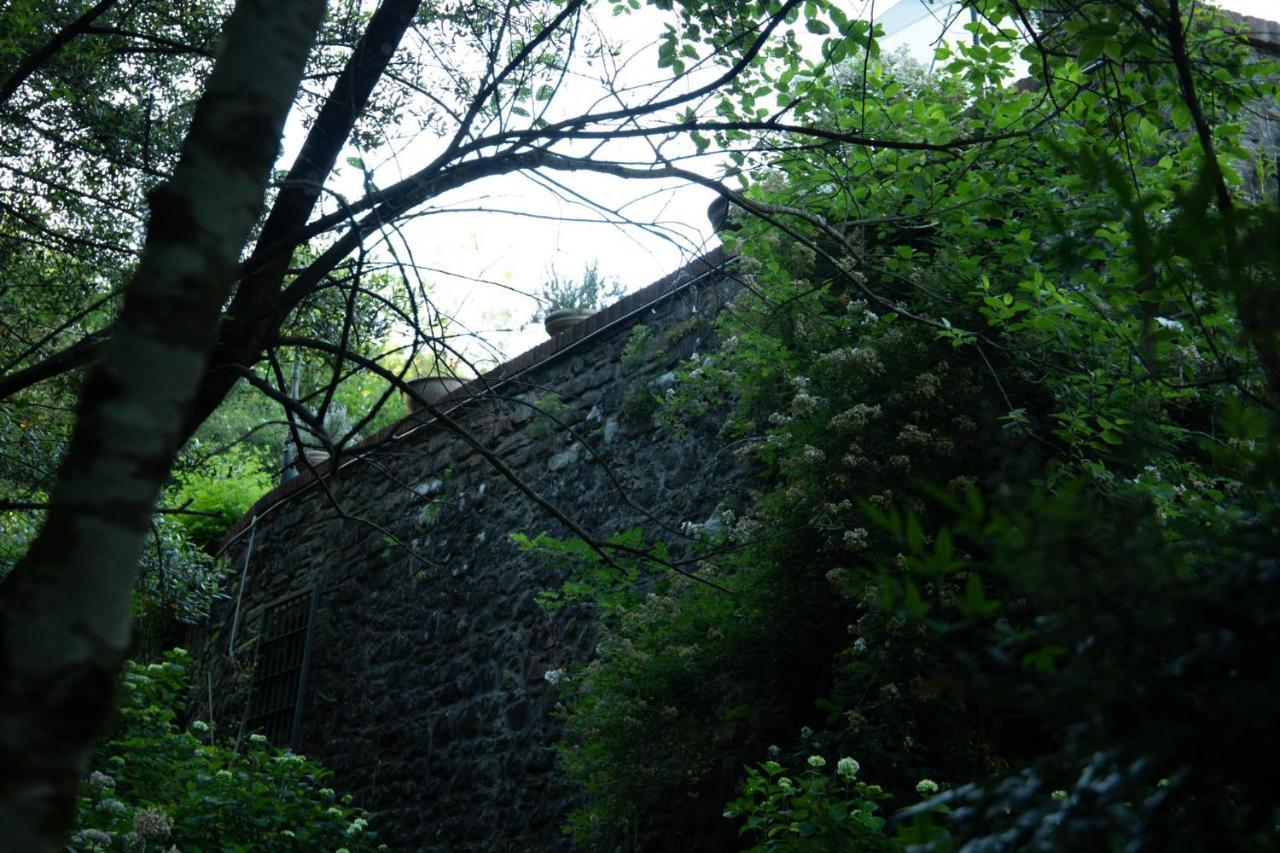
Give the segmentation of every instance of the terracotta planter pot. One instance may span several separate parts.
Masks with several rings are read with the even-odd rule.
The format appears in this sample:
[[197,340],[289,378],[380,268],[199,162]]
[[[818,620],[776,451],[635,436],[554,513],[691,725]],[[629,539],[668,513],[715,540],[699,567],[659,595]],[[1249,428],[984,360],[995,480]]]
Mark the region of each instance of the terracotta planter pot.
[[[445,398],[465,384],[463,380],[449,376],[428,376],[409,380],[408,385],[428,403],[434,404]],[[411,413],[420,409],[422,405],[415,397],[407,393],[402,393],[406,406]]]
[[595,312],[584,309],[569,308],[550,312],[544,320],[544,327],[548,335],[554,336],[574,326],[593,315]]
[[320,449],[312,448],[304,448],[302,452],[302,456],[295,458],[292,467],[301,472],[306,472],[321,465],[329,460],[330,456],[328,452]]

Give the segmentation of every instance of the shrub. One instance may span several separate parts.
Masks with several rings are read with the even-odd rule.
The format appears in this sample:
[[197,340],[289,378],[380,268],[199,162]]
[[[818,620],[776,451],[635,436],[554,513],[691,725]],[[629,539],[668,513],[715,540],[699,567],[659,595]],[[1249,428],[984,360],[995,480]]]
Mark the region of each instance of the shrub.
[[273,487],[273,479],[257,453],[245,448],[233,448],[195,469],[177,474],[175,478],[177,484],[170,499],[172,505],[203,514],[185,514],[177,516],[191,539],[203,548],[215,545],[233,524],[253,506],[254,502]]
[[[780,839],[799,834],[798,801],[814,791],[740,766],[772,741],[794,755],[796,727],[811,724],[836,754],[857,754],[886,791],[909,803],[921,777],[941,780],[949,791],[914,817],[917,842],[977,849],[1274,848],[1277,819],[1267,775],[1280,750],[1269,724],[1276,716],[1277,479],[1275,386],[1257,366],[1259,342],[1234,298],[1276,280],[1275,209],[1219,216],[1211,208],[1194,138],[1169,132],[1162,106],[1141,119],[1152,129],[1143,139],[1111,133],[1113,101],[1074,101],[1064,122],[1054,115],[984,169],[895,152],[786,157],[744,179],[748,197],[773,212],[803,206],[784,234],[752,222],[726,237],[743,289],[717,320],[718,352],[677,369],[662,391],[656,422],[678,437],[725,409],[724,446],[758,475],[724,545],[687,562],[734,594],[672,579],[616,606],[604,624],[596,659],[561,683],[567,721],[561,767],[587,794],[568,826],[581,841],[658,849],[673,835],[688,837],[712,823],[707,802],[726,803]],[[889,132],[951,137],[971,115],[1012,116],[1029,105],[1032,93],[1001,89],[982,58],[1017,53],[1004,34],[974,24],[981,45],[960,47],[923,87],[869,57],[849,77],[857,86],[808,89],[809,107]],[[1115,65],[1115,84],[1151,107],[1179,99],[1175,79]],[[1250,83],[1249,71],[1200,79],[1225,107],[1276,89]],[[1084,3],[1067,37],[1114,31],[1113,3]],[[1239,43],[1195,32],[1204,59],[1239,68]],[[1220,153],[1238,152],[1239,123],[1220,123]],[[1126,50],[1152,34],[1138,25],[1125,33]],[[950,208],[920,194],[944,187]]]
[[569,406],[561,399],[560,395],[552,393],[540,397],[534,400],[531,405],[535,412],[533,420],[526,429],[526,433],[531,437],[540,440],[549,438],[567,429],[566,417],[569,412]]
[[621,352],[620,359],[622,365],[631,371],[637,371],[645,367],[648,361],[662,351],[658,347],[653,328],[645,324],[639,324],[632,329]]
[[81,784],[78,823],[70,848],[77,850],[136,850],[177,848],[181,850],[380,850],[366,813],[321,783],[329,773],[302,756],[285,749],[272,748],[261,735],[252,735],[244,752],[210,742],[209,725],[196,720],[187,731],[178,726],[184,697],[188,694],[187,652],[176,648],[155,664],[128,663],[123,680],[123,703],[116,729],[97,747],[91,761],[92,771]]
[[895,849],[881,830],[886,820],[876,814],[879,801],[887,797],[881,788],[857,780],[859,765],[853,758],[842,757],[832,769],[821,755],[808,756],[804,771],[785,775],[785,768],[777,761],[766,761],[757,768],[749,767],[741,796],[729,803],[724,816],[742,819],[741,834],[756,842],[747,849],[751,853],[827,853],[831,851],[882,851]]

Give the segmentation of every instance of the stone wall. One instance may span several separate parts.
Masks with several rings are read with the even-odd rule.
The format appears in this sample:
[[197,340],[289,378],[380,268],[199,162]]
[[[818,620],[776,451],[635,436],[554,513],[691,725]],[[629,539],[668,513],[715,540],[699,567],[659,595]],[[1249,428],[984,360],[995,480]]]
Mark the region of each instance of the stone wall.
[[[203,648],[212,706],[200,709],[226,735],[243,727],[255,650],[265,608],[300,591],[315,590],[296,747],[324,763],[359,804],[380,813],[379,826],[394,849],[550,850],[565,846],[559,827],[575,796],[553,773],[556,694],[546,675],[589,656],[594,645],[593,615],[581,606],[548,612],[534,602],[537,592],[558,586],[561,576],[542,560],[516,550],[507,533],[566,532],[460,437],[425,417],[406,421],[359,447],[336,471],[325,465],[323,485],[304,475],[265,497],[229,537],[226,552],[245,572],[230,578]],[[663,536],[679,550],[681,522],[707,520],[737,475],[730,458],[713,453],[717,443],[695,432],[681,441],[655,429],[644,404],[646,392],[663,387],[675,362],[709,346],[710,322],[733,285],[717,251],[502,367],[450,398],[451,415],[528,484],[593,533],[602,536],[642,524],[655,531],[650,510],[670,529]],[[567,404],[560,417],[573,425],[580,441],[530,408],[554,392]],[[643,323],[651,328],[653,344],[644,359],[620,357],[633,329]],[[390,533],[415,553],[388,542]]]
[[[1280,200],[1280,107],[1273,101],[1260,100],[1249,105],[1243,117],[1244,127],[1242,146],[1249,156],[1249,160],[1241,169],[1247,196],[1254,200],[1263,199],[1269,202]],[[1280,23],[1247,16],[1231,15],[1232,19],[1258,55],[1259,59],[1273,62],[1280,58]]]

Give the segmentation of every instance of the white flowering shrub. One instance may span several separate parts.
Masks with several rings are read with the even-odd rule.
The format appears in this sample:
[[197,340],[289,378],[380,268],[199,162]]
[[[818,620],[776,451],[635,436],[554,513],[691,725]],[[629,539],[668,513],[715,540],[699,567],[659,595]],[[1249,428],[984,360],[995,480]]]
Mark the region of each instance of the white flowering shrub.
[[848,757],[839,759],[835,773],[828,772],[823,756],[813,755],[806,760],[807,769],[790,774],[783,765],[773,759],[748,769],[741,795],[728,804],[724,816],[740,821],[740,834],[749,845],[743,849],[757,853],[827,853],[831,851],[882,851],[897,849],[882,831],[886,820],[878,814],[879,802],[889,797],[880,787],[857,780],[857,761]]
[[[785,818],[803,774],[741,776],[740,766],[804,722],[819,729],[830,750],[797,754],[794,741],[780,744],[787,766],[807,766],[805,755],[858,754],[900,809],[929,796],[921,821],[942,816],[958,845],[984,849],[1274,849],[1275,799],[1266,782],[1279,754],[1270,722],[1280,716],[1279,607],[1280,455],[1276,345],[1280,213],[1273,204],[1214,210],[1197,141],[1179,107],[1183,96],[1167,62],[1121,63],[1135,45],[1167,58],[1162,32],[1100,0],[1084,0],[1055,35],[1063,49],[1044,57],[1040,92],[997,85],[1024,46],[1010,32],[975,22],[976,44],[941,47],[936,70],[897,81],[872,52],[859,58],[864,98],[784,74],[776,88],[801,110],[874,137],[949,140],[1039,115],[987,158],[840,146],[741,165],[746,195],[786,229],[747,220],[723,241],[738,258],[739,295],[718,317],[715,363],[691,359],[639,403],[657,402],[656,421],[678,438],[722,422],[722,448],[756,474],[721,543],[687,563],[731,593],[673,578],[611,608],[595,660],[559,685],[567,716],[561,767],[587,794],[569,829],[599,848],[661,846],[673,836],[724,849],[711,806],[754,792],[777,837],[795,836]],[[1274,65],[1246,66],[1243,46],[1215,28],[1197,3],[1196,22],[1168,22],[1190,39],[1221,159],[1237,159],[1242,103],[1276,97]],[[1115,99],[1095,88],[1079,99],[1085,64],[1106,70]]]
[[335,850],[364,851],[381,849],[367,813],[323,783],[328,772],[309,760],[286,749],[272,748],[261,735],[250,736],[243,752],[213,742],[209,724],[195,720],[186,731],[178,726],[188,692],[187,670],[190,660],[186,652],[176,648],[155,664],[129,663],[124,676],[121,714],[115,730],[95,749],[90,772],[81,784],[77,825],[69,844],[71,850]]

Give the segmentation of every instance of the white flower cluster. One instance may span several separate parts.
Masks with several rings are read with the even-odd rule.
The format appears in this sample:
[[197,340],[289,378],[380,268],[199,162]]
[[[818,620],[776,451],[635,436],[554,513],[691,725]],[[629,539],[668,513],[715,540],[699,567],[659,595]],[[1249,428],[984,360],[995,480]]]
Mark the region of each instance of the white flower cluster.
[[897,437],[897,441],[902,444],[913,447],[924,447],[928,446],[931,440],[929,434],[914,424],[907,423],[900,431]]
[[851,780],[855,778],[860,770],[860,764],[854,759],[850,757],[842,757],[837,763],[837,774],[847,780]]
[[90,828],[75,833],[72,837],[72,841],[82,844],[90,845],[90,849],[96,849],[100,847],[108,849],[112,846],[113,842],[112,836],[108,833],[100,829]]
[[884,366],[875,351],[866,347],[842,347],[822,354],[818,360],[827,366],[850,369],[873,375],[883,372]]
[[872,420],[878,418],[882,415],[881,407],[877,404],[859,403],[836,415],[829,421],[828,426],[838,432],[850,432],[862,429]]
[[114,777],[100,771],[93,771],[90,775],[88,780],[91,787],[102,789],[114,789],[116,785]]
[[793,397],[791,404],[791,408],[794,413],[799,416],[804,416],[812,414],[820,409],[825,402],[825,399],[802,390]]
[[133,824],[134,831],[141,837],[159,840],[166,838],[172,830],[172,822],[163,810],[154,807],[139,809],[135,814]]
[[914,389],[917,395],[925,399],[933,399],[937,397],[942,389],[942,382],[934,373],[925,372],[918,375],[915,380]]
[[106,798],[99,802],[96,807],[100,811],[110,814],[126,814],[129,808],[120,800],[113,798]]
[[866,529],[862,527],[844,531],[843,536],[843,542],[845,546],[851,549],[859,550],[865,548],[867,545],[869,533]]

